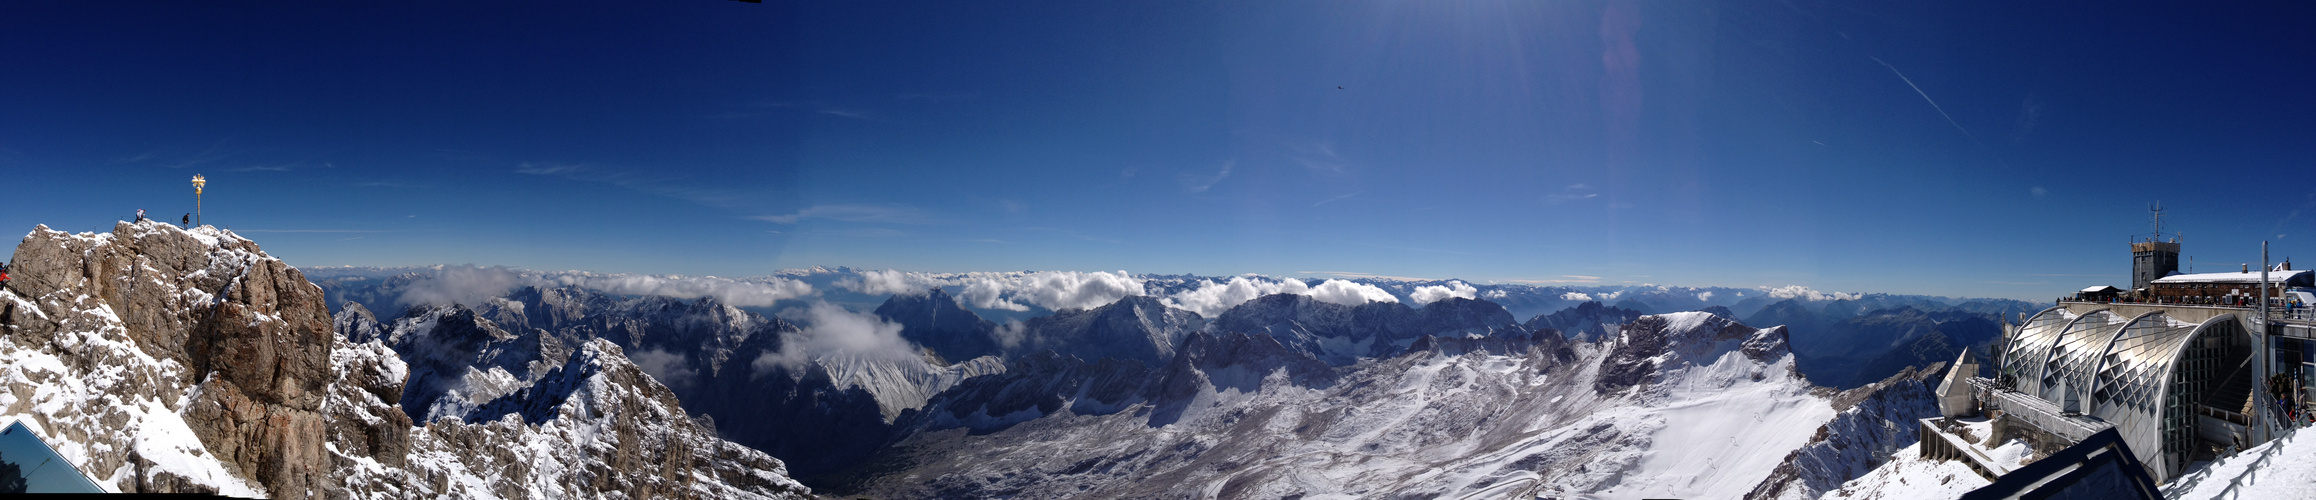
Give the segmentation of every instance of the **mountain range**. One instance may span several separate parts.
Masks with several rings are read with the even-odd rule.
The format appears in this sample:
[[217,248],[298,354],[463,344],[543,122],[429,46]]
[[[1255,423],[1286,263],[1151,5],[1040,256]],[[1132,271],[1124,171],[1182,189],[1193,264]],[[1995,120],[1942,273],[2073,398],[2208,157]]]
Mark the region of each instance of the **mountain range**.
[[[1024,274],[914,276],[820,269],[685,288],[677,277],[527,274],[470,269],[323,270],[317,282],[227,230],[125,222],[106,234],[36,230],[17,248],[16,286],[0,294],[1,415],[28,421],[106,487],[121,491],[184,491],[271,496],[643,497],[647,496],[792,497],[819,492],[887,497],[1090,496],[1639,496],[1812,498],[1862,475],[1912,440],[1910,420],[1933,412],[1923,367],[1985,343],[2004,317],[2032,304],[1869,294],[1779,297],[1756,290],[1633,287],[1611,291],[1433,282],[1330,281],[1320,286],[1290,282],[1167,276],[1093,275],[1088,289],[990,293],[990,283],[1047,283]],[[447,284],[457,270],[488,285]],[[1140,279],[1141,293],[1115,284]]]

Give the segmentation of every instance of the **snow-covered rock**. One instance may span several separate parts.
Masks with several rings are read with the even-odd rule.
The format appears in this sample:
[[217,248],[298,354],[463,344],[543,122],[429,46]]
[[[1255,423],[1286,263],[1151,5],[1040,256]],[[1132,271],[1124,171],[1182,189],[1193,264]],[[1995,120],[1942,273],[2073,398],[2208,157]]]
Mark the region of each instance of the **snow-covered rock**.
[[[230,231],[141,222],[118,224],[112,233],[70,234],[38,227],[18,246],[9,289],[0,293],[0,416],[23,421],[106,490],[129,492],[205,492],[241,496],[312,497],[617,497],[662,496],[800,497],[806,493],[774,458],[714,438],[681,412],[665,389],[641,375],[590,378],[590,390],[566,394],[558,407],[586,409],[541,421],[507,419],[471,424],[453,418],[416,428],[400,405],[413,368],[387,346],[400,340],[361,310],[331,318],[322,302],[323,292],[293,269]],[[637,374],[632,365],[601,364],[593,373]],[[341,328],[369,338],[354,343],[335,332]],[[524,450],[536,451],[513,462],[499,459]]]
[[1622,325],[1630,323],[1644,314],[1638,311],[1606,306],[1597,301],[1587,300],[1575,306],[1548,314],[1537,315],[1523,325],[1533,330],[1547,328],[1558,330],[1572,340],[1590,342],[1605,338],[1619,331]]
[[[937,418],[978,417],[998,425],[928,426],[917,428],[861,468],[845,492],[888,497],[1465,497],[1738,498],[1750,491],[1837,413],[1829,400],[1796,375],[1780,329],[1753,329],[1712,315],[1691,313],[1646,317],[1621,331],[1623,344],[1566,344],[1556,333],[1428,336],[1409,341],[1406,354],[1334,367],[1266,332],[1240,333],[1224,328],[1191,336],[1175,361],[1135,382],[1132,373],[1094,369],[1073,358],[1049,368],[1016,365],[1002,376],[973,379],[934,399],[933,410],[963,410]],[[1350,320],[1281,313],[1282,322],[1309,332],[1363,328]],[[1638,367],[1646,368],[1613,391],[1595,389],[1607,365]],[[1028,374],[1074,371],[1086,377],[1039,377]],[[1010,392],[1024,397],[967,397]]]
[[1941,364],[1920,370],[1908,369],[1883,381],[1833,395],[1833,405],[1840,411],[1832,420],[1821,426],[1808,444],[1788,454],[1771,475],[1746,496],[1750,499],[1813,499],[1877,468],[1904,449],[1912,449],[1919,438],[1919,419],[1938,416],[1937,398],[1930,383],[1945,373]]
[[1322,301],[1306,295],[1274,294],[1250,300],[1219,315],[1208,329],[1217,333],[1257,333],[1272,336],[1287,346],[1338,366],[1351,364],[1362,358],[1393,356],[1416,339],[1427,335],[1443,337],[1483,337],[1508,334],[1525,335],[1528,331],[1518,325],[1509,312],[1490,302],[1460,298],[1449,298],[1433,302],[1420,309],[1393,302],[1368,302],[1354,307]]
[[[1889,460],[1865,475],[1848,482],[1838,489],[1826,492],[1821,498],[1845,500],[1950,500],[1991,483],[1974,472],[1967,466],[1958,462],[1925,459],[1919,456],[1917,447],[1907,446],[1894,453]],[[2288,498],[2284,497],[2258,497],[2263,498]]]

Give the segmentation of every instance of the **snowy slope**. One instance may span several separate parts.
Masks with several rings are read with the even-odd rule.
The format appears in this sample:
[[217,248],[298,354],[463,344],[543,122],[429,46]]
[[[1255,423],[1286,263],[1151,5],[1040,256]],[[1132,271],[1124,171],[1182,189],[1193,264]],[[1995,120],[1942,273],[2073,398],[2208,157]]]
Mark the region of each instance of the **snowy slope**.
[[1840,412],[1817,431],[1817,439],[1787,455],[1775,471],[1746,497],[1754,499],[1805,499],[1814,498],[1878,467],[1903,448],[1911,448],[1918,439],[1918,419],[1938,414],[1936,396],[1929,382],[1945,372],[1940,364],[1922,370],[1908,369],[1883,381],[1833,395],[1833,406]]
[[2165,496],[2172,499],[2301,498],[2316,498],[2316,435],[2303,428],[2280,439],[2247,449],[2236,455],[2218,460],[2199,470],[2177,478],[2163,488]]
[[[1362,360],[1333,376],[1314,353],[1288,348],[1271,335],[1222,334],[1208,350],[1202,333],[1184,350],[1205,358],[1169,364],[1130,407],[1087,415],[1068,410],[1083,387],[1071,388],[1044,415],[990,430],[926,428],[881,453],[846,490],[882,497],[1122,497],[1189,496],[1233,498],[1442,497],[1740,498],[1756,487],[1788,453],[1811,441],[1813,432],[1835,416],[1834,408],[1794,372],[1779,329],[1756,330],[1703,312],[1648,317],[1625,328],[1615,342],[1573,346],[1522,337],[1421,339],[1402,357]],[[1626,379],[1600,387],[1604,366]],[[983,404],[942,396],[936,404]]]
[[1920,457],[1915,447],[1909,446],[1897,452],[1885,464],[1835,490],[1825,493],[1822,498],[1846,500],[1951,500],[1971,491],[1991,484],[1961,463],[1950,461],[1927,460]]

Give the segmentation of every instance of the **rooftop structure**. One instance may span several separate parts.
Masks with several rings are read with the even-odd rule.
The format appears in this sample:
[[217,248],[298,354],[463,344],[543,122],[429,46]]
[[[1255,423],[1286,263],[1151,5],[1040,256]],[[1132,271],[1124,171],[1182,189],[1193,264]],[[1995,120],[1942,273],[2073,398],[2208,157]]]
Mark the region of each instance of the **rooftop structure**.
[[[2141,312],[2127,317],[2108,308],[2097,308],[2079,314],[2065,305],[2044,310],[2008,332],[1997,386],[2035,397],[2057,409],[2058,416],[2113,426],[2155,477],[2170,478],[2181,472],[2203,445],[2239,446],[2251,439],[2245,430],[2252,407],[2254,337],[2236,314],[2221,314],[2195,321],[2177,319],[2162,311]],[[2006,408],[2015,413],[2030,412],[2031,408]]]
[[[2126,291],[2107,286],[2092,286],[2005,329],[1989,360],[1997,366],[1993,378],[1970,378],[1967,398],[1953,382],[1940,386],[1941,419],[1986,418],[1990,444],[2023,438],[2047,455],[2110,431],[2130,451],[2131,461],[2159,483],[2180,476],[2195,464],[2264,442],[2289,424],[2281,415],[2310,403],[2316,387],[2316,324],[2295,299],[2316,283],[2316,272],[2291,269],[2288,263],[2261,271],[2177,274],[2178,241],[2134,240],[2134,289]],[[1972,458],[1978,455],[1950,449],[1967,440],[1949,438],[1920,446],[1940,452],[1923,456]],[[1976,470],[1994,471],[2000,467],[1979,463]]]

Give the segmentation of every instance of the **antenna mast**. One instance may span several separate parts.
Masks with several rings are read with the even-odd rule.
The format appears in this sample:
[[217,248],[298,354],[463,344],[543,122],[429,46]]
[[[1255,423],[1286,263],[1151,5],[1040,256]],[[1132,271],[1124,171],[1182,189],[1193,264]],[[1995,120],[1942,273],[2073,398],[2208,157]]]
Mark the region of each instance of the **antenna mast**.
[[2152,232],[2149,242],[2156,242],[2161,240],[2161,219],[2164,215],[2164,211],[2161,207],[2159,200],[2150,206]]

